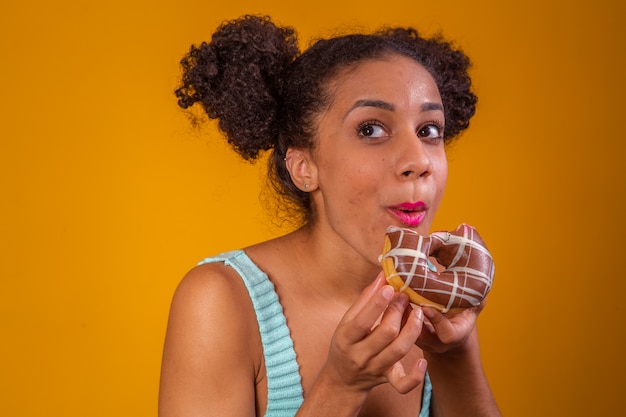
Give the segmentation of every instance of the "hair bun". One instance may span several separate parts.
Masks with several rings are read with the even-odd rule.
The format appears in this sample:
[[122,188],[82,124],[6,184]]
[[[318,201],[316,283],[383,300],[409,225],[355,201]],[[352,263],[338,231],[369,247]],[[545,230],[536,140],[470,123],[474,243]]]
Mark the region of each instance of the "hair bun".
[[213,35],[210,43],[203,43],[198,47],[192,46],[190,51],[181,61],[183,72],[181,86],[175,91],[180,106],[186,109],[198,101],[211,119],[217,119],[220,130],[226,134],[228,141],[244,159],[255,159],[261,151],[274,147],[278,133],[276,121],[285,70],[298,55],[297,38],[295,30],[289,27],[278,27],[267,17],[245,16],[239,19],[223,23]]

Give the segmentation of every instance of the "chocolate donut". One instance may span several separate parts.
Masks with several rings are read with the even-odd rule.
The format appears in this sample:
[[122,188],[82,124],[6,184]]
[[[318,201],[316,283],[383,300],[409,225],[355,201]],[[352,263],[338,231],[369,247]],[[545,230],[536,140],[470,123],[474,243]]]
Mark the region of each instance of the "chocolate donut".
[[[410,229],[394,227],[388,227],[381,262],[388,283],[398,290],[406,293],[414,304],[433,307],[443,312],[452,311],[477,306],[484,299],[491,288],[495,271],[492,257],[479,235],[473,227],[463,224],[452,232],[437,232],[425,237]],[[439,273],[428,260],[429,255],[434,257],[445,269]]]

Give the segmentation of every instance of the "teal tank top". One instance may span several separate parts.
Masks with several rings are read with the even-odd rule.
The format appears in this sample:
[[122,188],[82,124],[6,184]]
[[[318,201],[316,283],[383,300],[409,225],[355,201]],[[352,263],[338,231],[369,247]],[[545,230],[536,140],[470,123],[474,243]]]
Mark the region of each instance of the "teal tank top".
[[[298,365],[289,329],[277,294],[272,283],[264,272],[247,256],[243,250],[230,251],[214,257],[204,259],[199,265],[208,263],[221,262],[231,267],[239,274],[249,293],[257,318],[264,352],[268,390],[267,406],[265,417],[293,417],[303,402],[303,393]],[[432,386],[428,375],[426,375],[422,403],[422,407],[419,417],[428,417],[432,392]]]

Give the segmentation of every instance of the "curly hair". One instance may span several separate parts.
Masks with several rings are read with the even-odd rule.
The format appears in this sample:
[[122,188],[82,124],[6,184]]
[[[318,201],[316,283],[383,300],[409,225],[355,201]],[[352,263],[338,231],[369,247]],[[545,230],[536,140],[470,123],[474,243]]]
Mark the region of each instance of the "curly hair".
[[430,38],[421,37],[415,28],[385,28],[370,34],[350,34],[318,40],[303,52],[299,51],[296,31],[290,27],[279,27],[266,16],[246,16],[223,23],[212,36],[211,42],[191,47],[190,51],[181,61],[183,73],[180,87],[175,91],[179,106],[185,109],[197,103],[201,104],[209,118],[218,120],[218,126],[234,149],[246,160],[255,161],[262,151],[271,150],[268,169],[268,177],[275,192],[282,197],[286,210],[298,216],[302,222],[312,221],[314,214],[309,193],[297,189],[283,161],[288,148],[313,149],[316,116],[323,112],[332,99],[329,87],[339,72],[366,60],[381,59],[395,54],[415,60],[432,75],[439,90],[444,109],[446,143],[458,136],[466,128],[475,112],[477,98],[472,91],[469,74],[470,60],[464,53],[438,35]]

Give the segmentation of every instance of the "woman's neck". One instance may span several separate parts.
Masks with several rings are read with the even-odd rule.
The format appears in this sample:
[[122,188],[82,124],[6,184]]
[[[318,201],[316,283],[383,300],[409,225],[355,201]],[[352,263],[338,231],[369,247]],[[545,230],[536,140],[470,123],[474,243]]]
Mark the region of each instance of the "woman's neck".
[[300,279],[306,281],[306,285],[323,297],[340,297],[351,304],[356,296],[368,285],[373,281],[381,270],[380,266],[366,259],[343,241],[335,238],[334,234],[326,232],[323,227],[315,225],[308,225],[284,237],[284,247],[285,253],[289,253],[293,260],[293,267],[299,267],[300,273]]

